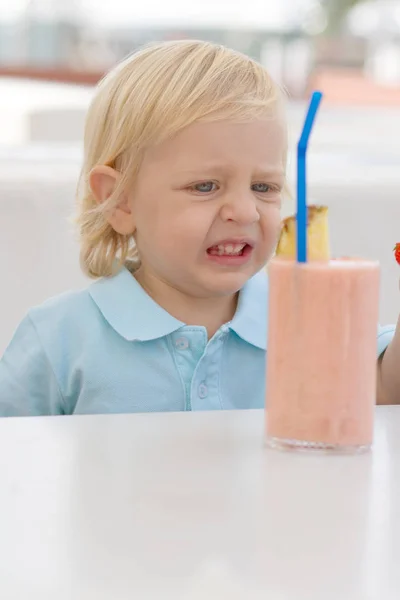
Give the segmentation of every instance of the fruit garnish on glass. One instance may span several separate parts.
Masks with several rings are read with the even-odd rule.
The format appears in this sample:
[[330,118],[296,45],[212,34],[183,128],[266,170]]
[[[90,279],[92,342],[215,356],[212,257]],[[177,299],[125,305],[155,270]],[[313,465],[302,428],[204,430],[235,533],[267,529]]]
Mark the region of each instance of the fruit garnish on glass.
[[393,250],[395,259],[398,264],[400,265],[400,243],[396,243],[396,244]]
[[[328,209],[326,206],[310,205],[307,208],[307,232],[308,260],[315,260],[324,261],[330,259],[329,229],[328,224]],[[296,256],[296,216],[290,216],[283,220],[282,228],[278,244],[276,250],[276,255],[278,256],[290,258],[294,260]]]

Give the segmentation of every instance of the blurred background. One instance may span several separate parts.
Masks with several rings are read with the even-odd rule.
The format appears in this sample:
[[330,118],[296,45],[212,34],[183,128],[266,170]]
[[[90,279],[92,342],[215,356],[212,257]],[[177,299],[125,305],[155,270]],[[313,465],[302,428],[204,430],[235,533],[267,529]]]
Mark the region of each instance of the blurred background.
[[[138,3],[127,0],[116,0],[104,3],[94,0],[0,0],[0,254],[1,282],[0,355],[27,309],[52,295],[87,284],[78,266],[78,247],[68,216],[73,212],[75,189],[82,153],[82,134],[85,112],[98,79],[118,61],[148,41],[184,38],[213,40],[242,51],[262,62],[287,90],[291,148],[288,179],[295,185],[295,147],[304,116],[305,104],[313,88],[324,91],[324,100],[309,152],[309,201],[329,205],[333,253],[341,255],[356,254],[381,260],[381,323],[394,322],[400,309],[399,272],[391,251],[400,238],[400,0],[148,0]],[[284,212],[292,212],[294,206],[288,199]]]

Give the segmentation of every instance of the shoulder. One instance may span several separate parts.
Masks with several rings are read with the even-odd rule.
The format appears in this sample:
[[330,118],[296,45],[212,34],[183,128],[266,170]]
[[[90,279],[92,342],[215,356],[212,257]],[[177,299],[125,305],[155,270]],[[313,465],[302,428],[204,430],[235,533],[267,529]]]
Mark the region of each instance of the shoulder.
[[104,331],[108,329],[108,325],[96,304],[93,300],[90,293],[91,285],[83,290],[68,292],[51,298],[29,310],[23,322],[34,329],[39,342],[50,361],[54,361],[53,368],[57,364],[65,364],[65,360],[73,360],[87,351],[98,352],[100,348],[99,341],[104,335]]
[[39,305],[32,308],[28,311],[27,317],[36,329],[39,335],[47,332],[53,333],[62,329],[70,330],[73,323],[75,327],[82,325],[95,318],[98,311],[90,296],[89,288],[78,291],[67,292],[49,299]]
[[[73,411],[81,389],[83,372],[88,370],[88,365],[101,370],[108,357],[104,332],[109,330],[107,323],[90,295],[90,285],[81,291],[67,292],[52,298],[29,310],[19,329],[14,345],[14,357],[16,351],[24,353],[35,371],[39,385],[48,385],[39,382],[49,378],[42,373],[51,372],[63,399],[63,411],[69,414]],[[25,343],[28,339],[35,340],[35,344]]]
[[392,340],[395,332],[396,326],[394,325],[388,325],[382,326],[378,325],[377,348],[377,354],[379,358],[386,349],[389,344]]
[[63,414],[70,411],[67,404],[71,397],[69,384],[76,362],[85,351],[84,344],[90,337],[90,329],[95,318],[95,306],[91,307],[87,289],[80,292],[65,293],[29,310],[18,326],[0,361],[0,415],[34,415]]

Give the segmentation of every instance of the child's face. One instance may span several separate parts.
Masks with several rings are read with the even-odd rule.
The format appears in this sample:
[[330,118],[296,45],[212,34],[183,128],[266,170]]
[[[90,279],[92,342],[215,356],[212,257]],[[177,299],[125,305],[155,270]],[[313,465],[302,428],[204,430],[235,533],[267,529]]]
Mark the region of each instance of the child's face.
[[140,256],[142,273],[156,278],[191,296],[210,297],[236,293],[246,281],[264,266],[274,250],[280,229],[281,194],[284,181],[285,132],[282,125],[277,119],[244,123],[235,123],[228,121],[192,124],[171,139],[146,152],[130,201],[136,241]]

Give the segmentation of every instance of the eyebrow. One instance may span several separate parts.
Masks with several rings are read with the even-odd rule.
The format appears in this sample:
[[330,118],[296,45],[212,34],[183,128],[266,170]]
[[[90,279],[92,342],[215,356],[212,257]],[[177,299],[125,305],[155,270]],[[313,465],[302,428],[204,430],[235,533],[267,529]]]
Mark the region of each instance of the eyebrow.
[[283,168],[278,168],[280,169],[270,169],[266,170],[264,169],[260,170],[256,170],[255,173],[259,176],[266,177],[277,176],[281,177],[285,177],[285,172]]
[[[179,171],[179,175],[188,175],[192,176],[206,173],[230,171],[235,169],[229,166],[222,164],[211,163],[202,165],[197,168],[190,169]],[[278,168],[270,167],[265,167],[261,168],[257,168],[253,171],[257,176],[266,177],[272,177],[274,176],[285,177],[285,172],[283,167]]]

